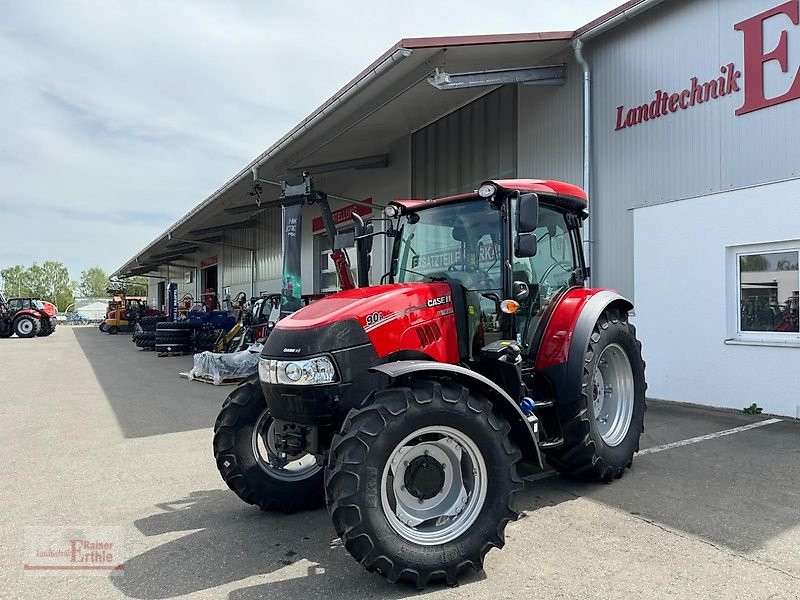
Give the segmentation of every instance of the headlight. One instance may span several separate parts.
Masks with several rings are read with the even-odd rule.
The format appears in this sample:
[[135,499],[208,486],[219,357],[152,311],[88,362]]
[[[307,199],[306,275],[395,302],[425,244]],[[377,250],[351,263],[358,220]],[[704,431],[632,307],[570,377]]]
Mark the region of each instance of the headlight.
[[384,215],[388,218],[392,218],[396,217],[399,213],[399,209],[397,206],[393,205],[389,205],[384,208]]
[[262,381],[273,384],[294,385],[316,385],[333,383],[339,380],[333,362],[327,355],[303,360],[280,360],[260,358],[259,363],[259,376]]

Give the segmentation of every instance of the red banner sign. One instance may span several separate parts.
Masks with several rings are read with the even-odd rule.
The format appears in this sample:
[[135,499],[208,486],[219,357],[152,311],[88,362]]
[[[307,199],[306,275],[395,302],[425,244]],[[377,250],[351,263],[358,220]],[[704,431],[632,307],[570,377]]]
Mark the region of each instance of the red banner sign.
[[[351,221],[351,216],[354,212],[359,215],[364,216],[371,216],[373,209],[369,206],[352,204],[332,212],[333,221],[336,226],[346,222]],[[313,220],[312,227],[314,234],[325,229],[324,223],[322,217],[318,217]],[[368,204],[371,204],[373,198],[368,198],[363,201]]]

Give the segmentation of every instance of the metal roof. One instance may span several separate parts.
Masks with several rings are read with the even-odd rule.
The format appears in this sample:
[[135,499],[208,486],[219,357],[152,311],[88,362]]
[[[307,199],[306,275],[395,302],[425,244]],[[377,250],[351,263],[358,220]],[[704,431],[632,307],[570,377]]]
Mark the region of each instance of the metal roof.
[[[198,236],[197,230],[233,227],[259,210],[252,195],[254,170],[262,179],[276,181],[306,166],[376,155],[386,152],[392,143],[485,94],[487,88],[469,88],[441,92],[427,83],[427,77],[439,66],[453,72],[468,72],[536,66],[567,48],[576,34],[597,27],[645,0],[632,0],[575,32],[565,31],[445,37],[404,38],[390,48],[302,121],[115,271],[111,276],[125,276],[136,271],[138,265],[158,265],[158,255],[164,255],[171,237],[181,240]],[[265,189],[264,199],[268,204],[277,202],[278,190]]]

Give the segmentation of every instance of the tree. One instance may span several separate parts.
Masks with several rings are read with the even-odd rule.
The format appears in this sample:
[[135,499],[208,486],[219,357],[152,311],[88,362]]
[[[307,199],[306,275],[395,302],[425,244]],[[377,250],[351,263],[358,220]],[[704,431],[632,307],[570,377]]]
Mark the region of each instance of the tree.
[[134,277],[122,278],[114,278],[110,280],[110,288],[115,290],[115,293],[122,294],[129,296],[147,296],[148,290],[148,277],[135,276]]
[[766,257],[760,254],[755,254],[753,255],[748,255],[740,257],[740,263],[741,271],[746,272],[752,272],[769,271],[769,263]]
[[53,303],[61,310],[65,310],[74,300],[75,282],[71,281],[66,266],[57,261],[46,261],[40,265],[34,262],[31,266],[27,268],[17,265],[3,269],[0,273],[4,281],[5,292],[9,296],[35,297]]
[[106,297],[107,291],[109,284],[109,278],[103,269],[98,266],[95,266],[81,272],[80,281],[78,287],[80,295],[86,297]]

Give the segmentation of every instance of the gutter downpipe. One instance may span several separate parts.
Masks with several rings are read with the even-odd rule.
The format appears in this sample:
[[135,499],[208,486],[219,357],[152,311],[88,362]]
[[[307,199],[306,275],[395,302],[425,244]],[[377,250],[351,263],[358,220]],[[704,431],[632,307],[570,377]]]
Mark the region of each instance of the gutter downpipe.
[[[591,173],[591,72],[589,64],[585,59],[582,52],[583,44],[583,38],[577,38],[572,43],[576,59],[583,71],[583,184],[584,190],[590,199]],[[584,251],[587,265],[590,270],[590,276],[587,280],[587,285],[591,286],[591,274],[593,270],[592,261],[592,239],[591,216],[584,219],[583,228]]]
[[[647,10],[665,1],[663,0],[643,0],[637,4],[623,11],[597,26],[577,35],[572,42],[575,58],[583,70],[583,187],[592,202],[590,191],[591,183],[591,151],[592,147],[591,128],[591,80],[591,69],[583,54],[584,43],[589,40],[637,16]],[[588,267],[593,271],[593,258],[592,247],[594,242],[592,235],[591,216],[584,221],[583,233],[586,261]],[[591,285],[591,276],[587,284]]]

